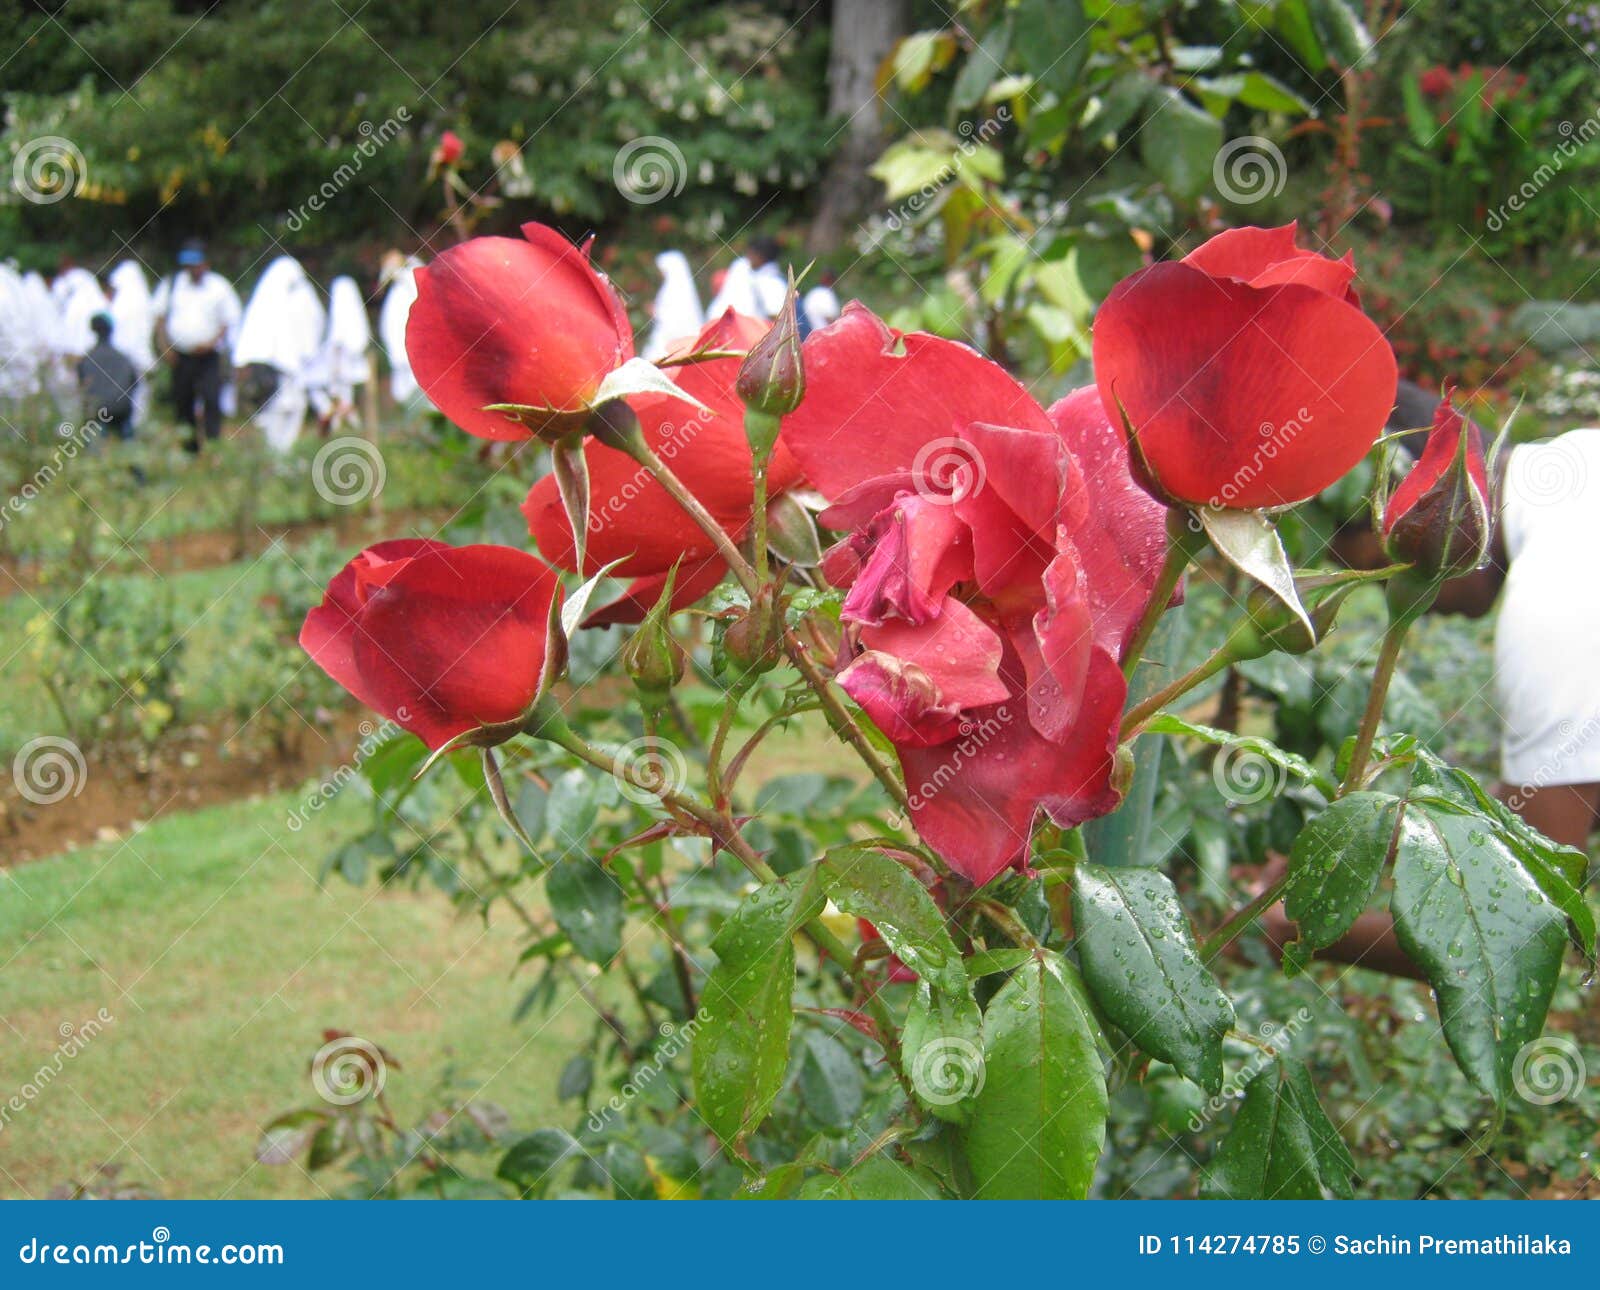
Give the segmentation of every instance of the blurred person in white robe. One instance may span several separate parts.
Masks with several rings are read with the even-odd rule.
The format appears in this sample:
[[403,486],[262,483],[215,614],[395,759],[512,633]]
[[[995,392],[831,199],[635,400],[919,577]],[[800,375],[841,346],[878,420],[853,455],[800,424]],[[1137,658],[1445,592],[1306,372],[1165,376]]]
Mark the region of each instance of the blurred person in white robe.
[[355,391],[369,380],[369,352],[372,342],[372,330],[365,303],[356,280],[342,274],[331,282],[327,327],[320,350],[315,361],[310,386],[311,403],[324,430],[334,430],[361,423],[354,399]]
[[738,313],[752,317],[761,317],[754,279],[755,270],[748,258],[741,256],[733,261],[724,272],[707,310],[706,317],[711,320],[719,318],[727,309],[732,308]]
[[787,292],[787,278],[779,263],[780,249],[777,240],[766,235],[752,239],[747,256],[752,267],[751,282],[757,308],[754,316],[764,320],[772,320],[781,311]]
[[378,335],[391,370],[390,391],[395,402],[402,410],[428,405],[414,377],[406,349],[405,337],[410,308],[417,297],[416,270],[422,267],[422,261],[414,256],[405,256],[396,249],[385,254],[379,284],[388,286],[379,313]]
[[326,319],[321,300],[298,260],[284,254],[270,263],[257,284],[244,311],[232,353],[235,368],[257,367],[269,370],[275,380],[272,391],[252,417],[270,447],[279,454],[288,452],[300,434],[308,406],[308,386],[325,332]]
[[653,361],[663,357],[677,342],[697,336],[705,320],[689,262],[682,252],[670,249],[657,254],[654,262],[663,279],[654,300],[652,326],[642,356]]
[[0,263],[0,406],[11,407],[36,395],[39,390],[39,346],[33,331],[33,320],[27,285],[22,275],[10,264]]
[[113,322],[112,345],[132,362],[141,378],[134,393],[131,427],[137,429],[142,423],[148,408],[150,383],[148,376],[156,364],[154,345],[155,317],[150,289],[142,268],[134,260],[124,260],[113,269],[108,277],[110,292],[109,314]]
[[49,358],[44,369],[44,383],[60,410],[70,418],[75,417],[78,409],[77,364],[97,343],[90,320],[109,309],[109,301],[92,272],[64,259],[50,286],[50,296],[54,309],[54,320],[50,330]]

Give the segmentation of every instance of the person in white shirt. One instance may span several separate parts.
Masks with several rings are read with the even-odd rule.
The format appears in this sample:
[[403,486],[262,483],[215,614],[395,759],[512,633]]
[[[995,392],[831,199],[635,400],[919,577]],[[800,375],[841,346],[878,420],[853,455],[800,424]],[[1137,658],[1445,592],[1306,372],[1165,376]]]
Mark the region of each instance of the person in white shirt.
[[778,262],[780,251],[779,245],[775,238],[761,236],[751,240],[748,257],[752,270],[752,284],[757,310],[756,316],[763,320],[772,320],[781,311],[787,292],[787,279]]
[[802,298],[800,311],[803,336],[827,326],[840,317],[843,308],[834,287],[834,274],[825,271],[821,274],[818,285],[807,290]]
[[379,335],[391,370],[390,387],[392,397],[401,410],[427,404],[412,371],[405,345],[405,334],[410,309],[417,297],[416,272],[423,262],[414,256],[406,256],[396,248],[385,255],[379,284],[387,288],[379,313]]
[[190,453],[199,453],[203,439],[216,440],[221,434],[221,394],[224,341],[239,319],[238,297],[226,280],[209,268],[205,248],[192,240],[178,252],[179,273],[161,283],[151,304],[157,327],[158,346],[169,353],[173,368],[173,396],[177,418],[190,429],[185,446]]

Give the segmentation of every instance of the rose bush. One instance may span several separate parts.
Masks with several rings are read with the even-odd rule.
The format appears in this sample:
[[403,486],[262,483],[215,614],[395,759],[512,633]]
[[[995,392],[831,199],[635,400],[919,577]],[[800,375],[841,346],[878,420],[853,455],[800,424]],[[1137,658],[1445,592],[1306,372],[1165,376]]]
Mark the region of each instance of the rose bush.
[[[1368,573],[1291,568],[1272,516],[1337,479],[1371,449],[1394,395],[1394,357],[1355,301],[1352,264],[1296,248],[1293,228],[1236,230],[1118,284],[1095,322],[1096,382],[1044,408],[1016,378],[972,349],[932,335],[894,332],[859,304],[794,348],[793,296],[763,345],[758,325],[727,314],[663,367],[635,366],[626,389],[605,383],[633,352],[613,296],[582,254],[543,229],[508,247],[467,243],[424,290],[408,336],[414,365],[453,420],[491,438],[549,434],[558,478],[537,483],[522,509],[540,554],[410,539],[369,547],[335,578],[301,634],[311,657],[355,696],[421,737],[371,759],[378,829],[396,828],[425,748],[482,743],[481,792],[426,840],[429,865],[453,829],[467,894],[524,920],[526,962],[544,966],[527,1006],[551,1003],[564,971],[598,1015],[593,1039],[561,1074],[562,1092],[588,1113],[512,1144],[494,1175],[519,1196],[551,1193],[553,1176],[618,1195],[1083,1197],[1104,1186],[1107,1131],[1139,1088],[1184,1108],[1181,1144],[1208,1196],[1349,1196],[1357,1169],[1290,1034],[1244,1032],[1224,951],[1280,904],[1291,978],[1324,956],[1360,959],[1348,940],[1363,914],[1391,920],[1395,956],[1434,987],[1444,1037],[1492,1120],[1540,1031],[1567,944],[1593,963],[1596,926],[1579,890],[1584,858],[1543,838],[1411,736],[1379,729],[1406,632],[1446,579],[1480,559],[1489,524],[1480,440],[1447,405],[1383,521],[1396,566]],[[1316,650],[1362,584],[1380,583],[1389,614],[1358,721],[1335,748],[1290,750],[1192,717],[1202,684],[1243,661]],[[584,617],[593,624],[645,619],[620,653],[638,702],[557,687]],[[770,735],[810,721],[860,761],[745,785]],[[1231,608],[1183,668],[1158,645],[1162,621],[1198,589]],[[1281,854],[1270,876],[1218,912],[1234,847],[1260,852],[1258,823]],[[1197,780],[1228,799],[1197,807],[1195,783],[1165,784],[1156,762],[1167,739],[1217,754]],[[769,539],[777,506],[790,538],[819,494],[821,529],[791,563]],[[365,844],[403,873],[418,851],[385,833]],[[538,307],[514,260],[564,284]],[[619,1006],[588,990],[593,970],[617,965]],[[626,581],[620,599],[590,612],[600,573]],[[1266,821],[1237,815],[1235,762]],[[480,822],[492,804],[509,840],[498,852]],[[515,891],[539,880],[553,926]],[[703,614],[673,617],[726,580]],[[586,581],[565,594],[547,561]]]

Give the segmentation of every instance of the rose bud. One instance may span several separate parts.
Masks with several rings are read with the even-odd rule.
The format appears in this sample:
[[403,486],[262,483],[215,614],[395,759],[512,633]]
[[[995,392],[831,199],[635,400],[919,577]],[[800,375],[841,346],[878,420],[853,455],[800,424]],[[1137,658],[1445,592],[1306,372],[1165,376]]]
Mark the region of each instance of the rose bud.
[[788,290],[782,308],[768,331],[749,351],[738,373],[735,391],[754,417],[747,416],[746,424],[751,436],[751,447],[759,460],[764,460],[770,453],[778,431],[778,419],[796,409],[804,396],[805,384],[793,278],[791,273]]
[[683,680],[686,672],[686,653],[669,630],[668,621],[676,576],[676,567],[669,575],[660,598],[621,650],[621,664],[634,683],[645,705],[659,711],[668,701],[672,688]]
[[561,593],[555,573],[533,556],[510,548],[490,545],[455,546],[427,540],[405,539],[380,543],[359,553],[329,584],[322,603],[307,614],[299,642],[316,664],[364,705],[387,717],[437,749],[466,732],[518,722],[539,697],[546,677],[547,636],[553,604]]
[[1450,405],[1448,392],[1435,411],[1433,424],[1420,459],[1395,490],[1385,510],[1382,528],[1387,551],[1394,560],[1412,565],[1423,577],[1440,581],[1468,573],[1484,561],[1491,535],[1488,485],[1481,432]]
[[454,165],[460,160],[464,152],[464,143],[454,131],[446,130],[441,135],[432,155],[432,162],[435,168]]
[[1305,621],[1279,596],[1261,587],[1254,588],[1246,597],[1243,616],[1230,631],[1222,652],[1230,662],[1243,662],[1277,652],[1297,655],[1309,652],[1331,629],[1347,597],[1363,581],[1360,573],[1348,571],[1339,573],[1304,577],[1295,579],[1296,597],[1305,610],[1315,634],[1308,632]]
[[1129,436],[1135,471],[1146,488],[1168,504],[1244,509],[1284,506],[1311,497],[1355,467],[1373,444],[1393,405],[1396,383],[1395,356],[1380,330],[1359,308],[1350,285],[1355,269],[1349,258],[1335,260],[1298,247],[1293,224],[1277,229],[1240,228],[1215,236],[1180,262],[1159,263],[1127,277],[1113,289],[1094,320],[1093,351],[1096,380],[1109,417]]
[[[557,439],[583,427],[605,377],[633,356],[632,330],[623,303],[607,278],[590,265],[587,246],[578,248],[552,229],[532,222],[522,227],[523,238],[476,237],[449,249],[416,272],[418,295],[410,310],[405,343],[416,379],[425,393],[450,420],[472,435],[493,440]],[[490,410],[516,404],[518,411]]]
[[775,602],[770,588],[765,588],[752,604],[742,609],[727,626],[723,635],[723,652],[735,676],[749,678],[769,671],[778,663],[783,629],[782,612]]

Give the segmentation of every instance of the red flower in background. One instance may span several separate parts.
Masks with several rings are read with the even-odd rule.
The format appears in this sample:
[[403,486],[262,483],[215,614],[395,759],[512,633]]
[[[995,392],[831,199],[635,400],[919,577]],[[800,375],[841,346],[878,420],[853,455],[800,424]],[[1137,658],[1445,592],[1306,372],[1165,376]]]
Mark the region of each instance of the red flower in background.
[[821,521],[851,535],[829,552],[823,568],[830,582],[846,590],[840,682],[897,747],[918,832],[959,872],[979,884],[1023,860],[1033,819],[1041,808],[1065,827],[1108,812],[1120,799],[1111,774],[1126,689],[1119,664],[1124,641],[1145,610],[1164,549],[1164,512],[1131,480],[1125,448],[1092,389],[1080,390],[1046,413],[1006,371],[963,345],[921,333],[898,335],[860,305],[850,305],[840,320],[806,339],[807,399],[784,420],[783,438],[811,482],[833,503]]
[[457,547],[420,538],[382,542],[361,552],[330,583],[322,603],[308,614],[299,637],[302,647],[327,674],[361,702],[438,748],[468,730],[520,718],[538,695],[544,672],[548,618],[560,590],[555,573],[531,555],[506,547],[483,545]]
[[[678,565],[672,607],[689,605],[709,592],[726,574],[726,565],[701,529],[630,456],[589,439],[583,447],[590,478],[590,520],[583,574],[592,574],[618,558],[617,575],[635,580],[623,596],[588,619],[592,625],[638,621],[658,599],[670,571]],[[668,368],[674,383],[705,405],[706,411],[667,395],[635,395],[627,399],[649,444],[733,538],[741,537],[750,524],[753,493],[750,450],[743,424],[743,407],[733,392],[741,358],[729,357]],[[522,508],[539,551],[554,564],[572,571],[577,561],[572,530],[553,478],[546,477],[533,486]],[[706,326],[688,350],[745,350],[764,334],[766,324],[729,312]],[[800,481],[800,469],[780,440],[768,469],[769,495],[773,500]]]
[[1297,246],[1293,224],[1277,229],[1242,228],[1217,235],[1181,261],[1156,264],[1119,282],[1100,309],[1094,324],[1094,367],[1106,410],[1132,428],[1136,472],[1155,495],[1170,502],[1242,509],[1286,505],[1306,499],[1341,477],[1367,453],[1393,405],[1396,385],[1395,357],[1381,332],[1356,304],[1351,257],[1337,261]]
[[453,165],[460,160],[464,152],[464,143],[454,131],[447,130],[442,133],[432,155],[432,163],[436,167]]
[[1433,425],[1420,458],[1393,493],[1384,512],[1383,532],[1390,554],[1432,577],[1458,576],[1480,565],[1486,553],[1491,529],[1488,482],[1481,431],[1451,406],[1449,389],[1435,411]]
[[[522,226],[523,238],[479,237],[450,248],[416,272],[418,295],[409,312],[406,350],[421,389],[450,420],[471,434],[493,440],[521,440],[578,429],[604,377],[633,356],[632,330],[623,303],[610,282],[590,265],[588,254],[551,228],[533,223]],[[531,417],[532,424],[505,413],[484,410],[490,405],[511,403],[545,410],[545,414]]]

